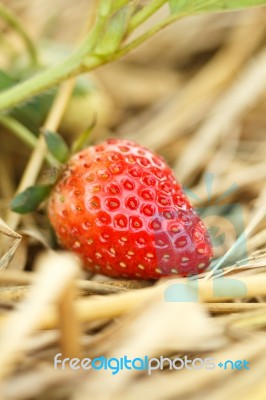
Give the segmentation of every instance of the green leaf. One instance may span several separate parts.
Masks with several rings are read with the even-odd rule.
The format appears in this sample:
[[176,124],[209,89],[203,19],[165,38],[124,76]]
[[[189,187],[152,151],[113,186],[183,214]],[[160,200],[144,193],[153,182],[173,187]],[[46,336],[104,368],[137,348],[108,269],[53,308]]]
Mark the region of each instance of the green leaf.
[[36,185],[27,188],[26,190],[20,193],[13,199],[11,203],[11,207],[12,211],[22,214],[28,213],[36,210],[39,205],[49,194],[51,190],[52,186],[50,185]]
[[[53,91],[46,92],[34,97],[30,102],[22,104],[20,107],[17,107],[9,111],[9,115],[18,121],[32,132],[37,136],[40,128],[51,106],[53,99],[55,95],[55,90],[51,90]],[[15,80],[3,70],[0,70],[0,91],[3,91],[15,85],[18,82]]]
[[266,5],[266,0],[169,0],[169,3],[171,14],[186,12],[190,13],[207,11],[205,12],[214,12],[234,10],[250,7],[258,6],[262,5]]
[[51,91],[43,93],[40,95],[36,96],[30,100],[30,102],[25,103],[20,106],[15,108],[10,111],[10,115],[20,122],[20,123],[24,125],[37,136],[40,128],[43,123],[52,104],[56,91],[52,89]]
[[96,48],[96,54],[105,55],[110,54],[116,51],[121,43],[125,35],[130,18],[133,11],[132,5],[126,5],[115,12],[108,22],[105,30],[102,37],[99,42]]
[[55,158],[57,160],[61,163],[63,163],[68,159],[69,155],[69,149],[66,143],[62,137],[58,134],[57,133],[46,130],[44,133],[45,138],[48,149]]

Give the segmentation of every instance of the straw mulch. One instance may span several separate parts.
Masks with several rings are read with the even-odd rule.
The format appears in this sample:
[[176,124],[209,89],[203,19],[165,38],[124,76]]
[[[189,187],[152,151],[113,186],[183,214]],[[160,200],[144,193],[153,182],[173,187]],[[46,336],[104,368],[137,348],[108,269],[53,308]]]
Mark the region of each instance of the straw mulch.
[[[77,260],[67,253],[48,252],[51,241],[44,211],[18,219],[8,211],[8,204],[15,192],[31,151],[1,127],[0,166],[1,174],[0,197],[1,272],[0,283],[0,398],[10,400],[37,399],[111,399],[120,400],[147,399],[160,400],[173,399],[262,400],[266,398],[265,372],[266,368],[266,219],[266,43],[265,8],[250,11],[188,18],[165,30],[121,61],[106,66],[83,79],[93,83],[95,90],[85,99],[71,99],[59,130],[70,143],[86,127],[97,112],[98,122],[91,138],[92,144],[113,135],[133,139],[161,154],[174,169],[177,179],[195,194],[190,200],[195,206],[205,210],[205,222],[211,227],[219,227],[224,239],[215,246],[215,254],[223,263],[213,276],[209,271],[198,277],[198,302],[164,302],[164,289],[170,285],[169,281],[150,282],[122,281],[81,273]],[[7,1],[19,13],[42,48],[44,61],[49,65],[61,50],[70,49],[78,36],[77,25],[84,23],[86,2],[64,1],[44,2],[19,2],[20,6],[14,1]],[[147,356],[154,357],[212,357],[217,361],[248,360],[251,370],[223,369],[218,367],[213,370],[157,370],[149,376],[146,371],[123,371],[114,376],[110,371],[62,371],[53,369],[53,357],[60,352],[67,357],[119,357],[126,355],[130,358]],[[236,202],[240,208],[245,237],[237,248],[232,248],[237,238],[233,215]],[[219,294],[213,287],[220,284],[225,285],[233,279],[243,283],[244,291],[233,290]],[[14,54],[23,51],[14,34],[2,26]],[[213,173],[213,185],[210,192],[206,186],[206,173]],[[4,52],[0,57],[1,67],[8,67]],[[210,216],[210,207],[215,207],[216,212]]]

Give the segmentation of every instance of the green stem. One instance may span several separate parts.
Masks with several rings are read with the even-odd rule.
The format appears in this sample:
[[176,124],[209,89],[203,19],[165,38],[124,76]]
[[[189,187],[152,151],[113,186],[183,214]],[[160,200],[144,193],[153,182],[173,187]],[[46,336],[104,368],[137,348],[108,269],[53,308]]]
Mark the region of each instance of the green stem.
[[77,70],[78,65],[77,61],[76,61],[71,58],[43,72],[39,73],[31,78],[9,89],[4,91],[0,96],[0,110],[4,110],[10,108],[42,91],[47,89],[56,84],[60,81],[69,77],[74,74],[75,70]]
[[11,117],[7,116],[0,116],[0,124],[4,127],[10,131],[15,134],[15,136],[22,140],[25,144],[34,149],[37,143],[37,139],[33,133],[26,128],[16,120]]
[[[24,101],[38,93],[55,85],[61,81],[76,75],[85,70],[88,71],[93,69],[100,65],[112,60],[112,58],[101,58],[90,54],[96,45],[100,35],[104,27],[109,14],[111,1],[102,0],[100,5],[96,22],[92,31],[85,39],[79,48],[66,60],[52,68],[40,73],[25,81],[3,92],[0,97],[0,111],[14,106],[19,103]],[[141,14],[133,23],[137,25],[146,19],[158,8],[162,5],[163,0],[155,0],[150,7],[144,7]],[[122,49],[121,54],[129,51],[132,47],[128,47],[128,50],[126,48]],[[117,59],[116,54],[113,54],[113,59]],[[132,46],[135,47],[133,42]]]
[[118,59],[137,47],[155,34],[165,27],[169,25],[173,22],[178,20],[186,16],[190,15],[190,13],[181,13],[183,14],[178,14],[172,15],[160,23],[155,26],[151,28],[142,35],[138,37],[134,40],[116,52],[112,59],[112,61],[114,61]]
[[[53,86],[65,79],[76,75],[82,72],[89,71],[108,62],[114,61],[138,46],[163,28],[175,21],[183,17],[203,11],[208,6],[215,3],[218,0],[206,0],[194,6],[185,12],[173,14],[157,25],[153,27],[130,43],[114,53],[100,56],[92,53],[102,35],[111,12],[112,6],[112,0],[101,0],[98,10],[96,22],[92,31],[85,39],[82,45],[66,60],[56,66],[41,73],[3,92],[0,96],[0,111],[11,107],[30,98],[36,94]],[[153,0],[139,11],[130,21],[127,33],[131,32],[145,21],[166,3],[166,0]],[[217,11],[221,9],[217,5]]]
[[16,15],[15,15],[6,7],[2,4],[0,6],[0,16],[12,26],[17,32],[20,36],[23,41],[24,41],[25,45],[28,50],[29,55],[33,65],[38,65],[38,57],[36,48],[30,37],[19,20]]
[[[12,133],[29,147],[34,149],[37,145],[38,139],[34,134],[23,125],[16,120],[11,117],[1,115],[0,118],[0,125],[2,126]],[[55,164],[55,159],[50,155],[52,154],[47,154],[46,158],[48,162],[51,166]]]
[[[76,75],[82,72],[89,71],[108,62],[114,61],[130,51],[152,36],[162,28],[188,14],[181,14],[173,15],[149,30],[144,34],[117,52],[104,57],[92,53],[105,26],[106,21],[108,17],[110,9],[111,1],[102,0],[95,25],[90,34],[85,39],[79,48],[67,59],[54,67],[36,75],[29,79],[3,92],[0,96],[0,111],[14,106],[19,103],[24,101],[38,93],[51,87],[66,79]],[[137,26],[150,16],[155,11],[161,7],[165,0],[155,0],[136,15],[136,19],[132,26]]]
[[[81,72],[83,63],[87,56],[92,50],[96,44],[101,31],[105,23],[105,18],[100,14],[97,19],[95,26],[90,34],[85,39],[79,48],[67,59],[55,66],[38,74],[27,80],[3,92],[0,96],[0,111],[10,108],[21,102],[22,102],[44,90],[48,89],[61,81],[76,75]],[[92,69],[101,64],[101,60],[93,56],[88,64],[88,70]]]
[[149,18],[167,2],[167,0],[154,0],[141,9],[140,11],[133,16],[129,24],[128,31],[126,32],[130,33],[134,30]]
[[[0,111],[10,108],[19,103],[26,100],[34,95],[55,85],[61,81],[76,75],[84,71],[90,71],[98,66],[117,59],[122,55],[128,52],[144,41],[154,33],[161,29],[166,24],[160,24],[159,28],[155,27],[116,53],[107,58],[101,58],[93,55],[89,56],[90,51],[92,51],[96,44],[100,33],[106,21],[106,16],[105,12],[104,15],[100,13],[94,29],[91,33],[84,41],[78,50],[69,58],[61,63],[19,84],[14,87],[3,92],[0,96]],[[151,10],[149,8],[149,12],[146,11],[138,21],[143,20],[145,14],[146,18],[151,14]],[[153,4],[153,6],[160,7],[158,1]],[[176,16],[169,18],[169,24],[171,20],[177,19]]]
[[109,15],[111,11],[113,2],[113,0],[101,0],[99,6],[98,10],[98,14],[103,18],[106,19]]

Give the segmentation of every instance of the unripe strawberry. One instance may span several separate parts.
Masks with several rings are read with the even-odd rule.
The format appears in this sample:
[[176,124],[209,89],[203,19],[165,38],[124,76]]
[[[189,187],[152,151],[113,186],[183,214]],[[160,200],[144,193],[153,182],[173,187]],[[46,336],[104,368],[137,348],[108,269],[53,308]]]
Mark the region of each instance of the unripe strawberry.
[[69,161],[53,190],[49,201],[48,214],[52,225],[61,244],[66,248],[78,254],[82,258],[85,268],[111,276],[148,279],[176,274],[187,276],[203,272],[208,266],[213,254],[211,243],[206,228],[186,197],[179,183],[177,183],[173,174],[162,158],[139,145],[127,140],[112,139],[99,145],[89,147],[73,156]]

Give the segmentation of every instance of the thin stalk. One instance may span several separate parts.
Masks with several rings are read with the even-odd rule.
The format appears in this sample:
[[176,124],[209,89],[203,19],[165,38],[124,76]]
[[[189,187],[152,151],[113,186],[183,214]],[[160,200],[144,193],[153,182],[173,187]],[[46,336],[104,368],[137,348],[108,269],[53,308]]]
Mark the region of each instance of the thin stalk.
[[[23,191],[28,187],[34,184],[38,176],[42,166],[43,161],[47,153],[47,147],[43,135],[40,135],[37,142],[35,147],[28,162],[16,191],[16,195],[17,194]],[[66,107],[68,101],[71,95],[74,84],[74,79],[65,82],[60,89],[55,99],[51,109],[44,124],[44,128],[52,131],[56,131],[60,122],[62,116]],[[21,220],[21,214],[15,213],[10,210],[9,209],[6,218],[7,224],[15,230],[18,226]]]
[[37,50],[33,42],[21,23],[16,15],[9,9],[1,3],[0,8],[0,15],[19,35],[23,41],[28,51],[29,56],[33,65],[38,65],[38,57]]
[[149,18],[167,2],[167,0],[155,0],[148,4],[144,7],[137,13],[131,18],[127,32],[130,33],[134,30]]
[[[62,81],[77,75],[82,69],[83,63],[96,44],[106,20],[101,14],[98,17],[94,27],[89,35],[85,39],[79,48],[67,59],[55,66],[45,71],[40,73],[25,81],[3,92],[0,97],[0,111],[6,109],[10,108],[19,103],[24,101],[38,93],[51,87]],[[95,56],[90,58],[90,62],[87,68],[89,70],[94,68],[102,63],[103,61]]]
[[66,79],[78,71],[78,61],[70,59],[61,63],[54,67],[36,75],[29,79],[3,92],[0,97],[0,110],[11,108],[17,104],[52,86],[56,84],[61,80]]
[[[58,65],[39,74],[3,92],[0,96],[0,111],[11,107],[28,99],[38,93],[55,85],[64,80],[86,71],[90,71],[103,64],[114,61],[126,54],[148,39],[163,28],[183,17],[201,12],[211,5],[215,5],[217,0],[208,0],[184,12],[177,13],[173,14],[118,51],[112,54],[100,57],[92,53],[95,47],[110,15],[112,4],[112,0],[101,0],[98,10],[96,22],[92,31],[87,37],[83,43],[69,58]],[[152,15],[155,12],[167,1],[164,0],[155,0],[146,6],[132,18],[129,28],[129,33]],[[215,11],[220,11],[218,5]]]
[[176,14],[172,15],[164,20],[162,22],[151,28],[143,34],[116,52],[111,61],[117,60],[118,59],[137,47],[155,34],[165,27],[169,25],[173,22],[178,20],[186,16],[190,15],[190,13],[184,13],[180,14]]
[[0,125],[7,129],[7,130],[11,132],[23,142],[28,146],[31,148],[35,148],[35,147],[37,143],[37,137],[23,125],[13,118],[8,116],[2,116],[4,115],[0,116]]
[[[90,34],[85,39],[79,48],[66,60],[56,66],[41,73],[3,92],[0,96],[0,111],[11,107],[19,103],[24,101],[38,93],[51,87],[62,81],[85,71],[90,71],[103,64],[114,61],[130,51],[149,38],[166,26],[188,14],[188,13],[172,15],[154,27],[153,27],[144,34],[117,52],[105,57],[100,57],[94,54],[93,51],[104,27],[110,11],[110,2],[102,1],[99,7],[96,22]],[[166,2],[163,0],[156,0],[149,6],[144,7],[140,14],[135,16],[136,20],[133,19],[132,29],[143,22]]]
[[[38,139],[32,132],[19,122],[13,118],[8,116],[0,116],[0,125],[2,126],[12,133],[23,142],[28,146],[33,149],[35,148],[38,142]],[[46,153],[46,158],[47,162],[51,165],[54,165],[56,161],[55,160],[52,155],[48,153],[47,155]]]
[[[47,130],[56,131],[58,127],[72,93],[75,83],[75,79],[73,78],[67,80],[60,88],[49,112],[43,127]],[[24,190],[29,186],[33,185],[35,182],[41,169],[43,161],[46,155],[47,147],[43,135],[40,136],[25,169],[17,189],[16,194]],[[20,222],[21,218],[21,214],[14,213],[9,210],[6,220],[9,226],[13,226],[14,230],[16,229]],[[83,46],[87,47],[92,46],[96,43],[97,37],[95,30],[100,29],[100,26],[103,22],[101,20],[101,24],[97,26],[97,21],[95,27],[89,39],[85,40],[78,50],[81,54]]]

